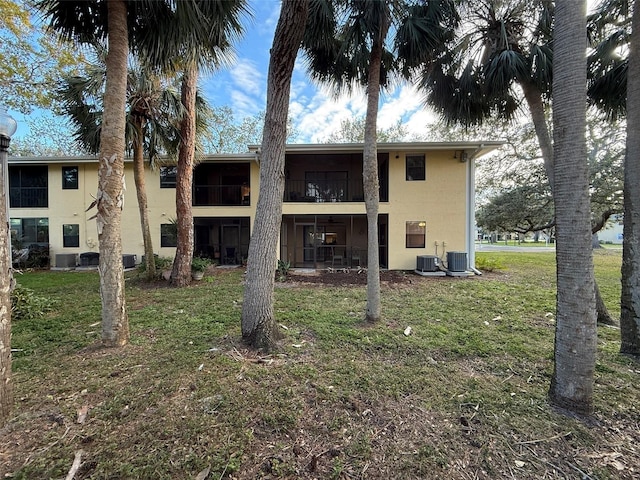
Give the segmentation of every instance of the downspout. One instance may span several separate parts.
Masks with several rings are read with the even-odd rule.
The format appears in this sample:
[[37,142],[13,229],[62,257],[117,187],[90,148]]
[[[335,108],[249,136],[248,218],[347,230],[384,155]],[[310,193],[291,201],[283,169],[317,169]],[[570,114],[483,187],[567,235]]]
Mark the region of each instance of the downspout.
[[478,275],[482,273],[475,268],[475,181],[475,159],[485,146],[481,143],[469,156],[467,162],[466,193],[466,249],[468,253],[468,268]]

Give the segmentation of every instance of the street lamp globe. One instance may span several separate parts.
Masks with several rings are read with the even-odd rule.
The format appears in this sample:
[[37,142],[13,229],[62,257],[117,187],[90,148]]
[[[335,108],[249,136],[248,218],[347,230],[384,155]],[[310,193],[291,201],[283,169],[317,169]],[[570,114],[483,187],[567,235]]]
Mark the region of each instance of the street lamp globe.
[[17,123],[15,119],[8,114],[4,108],[0,107],[0,137],[1,143],[0,147],[4,150],[8,149],[11,137],[16,131],[17,127]]

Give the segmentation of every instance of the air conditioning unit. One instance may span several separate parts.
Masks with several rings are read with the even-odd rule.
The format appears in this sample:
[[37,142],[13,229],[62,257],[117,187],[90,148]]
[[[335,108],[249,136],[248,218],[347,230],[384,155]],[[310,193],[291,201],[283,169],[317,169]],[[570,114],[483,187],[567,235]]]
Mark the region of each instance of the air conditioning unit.
[[416,270],[420,272],[434,272],[438,270],[439,263],[439,259],[437,256],[423,255],[421,256],[417,256],[417,265]]
[[452,251],[447,253],[447,266],[449,271],[454,272],[465,272],[467,268],[467,252],[458,252]]
[[136,264],[136,255],[134,254],[123,254],[122,257],[123,262],[123,266],[125,269],[128,268],[134,268]]
[[77,254],[55,254],[55,264],[57,268],[75,268],[77,264]]
[[95,252],[86,252],[79,255],[80,259],[80,263],[82,267],[95,266],[99,266],[99,253]]

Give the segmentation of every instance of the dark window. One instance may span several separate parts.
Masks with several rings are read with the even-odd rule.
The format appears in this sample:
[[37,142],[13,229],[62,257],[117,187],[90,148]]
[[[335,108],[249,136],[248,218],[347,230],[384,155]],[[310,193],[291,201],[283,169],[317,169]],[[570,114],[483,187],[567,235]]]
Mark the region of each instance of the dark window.
[[406,181],[412,181],[425,180],[425,155],[406,155]]
[[79,247],[79,224],[63,224],[63,247]]
[[177,247],[177,228],[176,224],[160,224],[161,232],[161,247]]
[[47,166],[9,166],[10,207],[15,208],[19,208],[48,207],[48,170]]
[[78,166],[69,166],[67,167],[62,167],[62,189],[78,189]]
[[176,182],[177,166],[165,166],[160,168],[160,188],[176,188]]
[[48,218],[10,218],[11,234],[17,238],[15,239],[25,247],[34,243],[49,243],[49,225]]
[[426,243],[425,241],[426,237],[426,221],[407,221],[406,224],[406,248],[424,248]]

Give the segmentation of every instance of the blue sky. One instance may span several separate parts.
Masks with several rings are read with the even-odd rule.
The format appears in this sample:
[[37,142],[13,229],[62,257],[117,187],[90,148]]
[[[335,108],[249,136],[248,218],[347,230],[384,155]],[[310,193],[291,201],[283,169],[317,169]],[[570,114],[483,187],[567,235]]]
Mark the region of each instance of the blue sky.
[[[219,107],[228,106],[234,110],[236,122],[247,116],[252,116],[265,110],[269,53],[279,15],[280,0],[248,0],[254,17],[245,21],[245,34],[236,46],[236,53],[230,64],[215,72],[201,75],[200,87],[211,105]],[[366,100],[363,92],[335,98],[328,88],[314,84],[307,74],[303,58],[299,56],[295,65],[292,82],[289,115],[298,134],[295,141],[299,143],[316,143],[325,141],[329,135],[337,130],[343,120],[364,117],[366,110]],[[424,109],[421,100],[422,96],[409,85],[399,85],[393,91],[382,93],[377,126],[382,129],[390,127],[401,121],[412,134],[423,135],[427,124],[434,121],[434,117]],[[9,112],[18,120],[19,126],[17,137],[26,137],[31,131],[30,120],[40,117],[52,117],[50,112],[36,110],[30,115],[23,115],[18,112]]]
[[[253,0],[250,2],[254,17],[252,21],[247,22],[245,35],[238,45],[235,61],[227,68],[203,77],[201,86],[210,103],[215,106],[230,106],[236,113],[238,119],[264,111],[266,103],[266,88],[270,49],[281,3],[277,0]],[[338,128],[343,119],[365,116],[366,106],[363,93],[336,99],[326,88],[315,85],[306,73],[303,60],[299,55],[293,74],[289,114],[299,134],[296,142],[311,143],[322,141]],[[392,126],[400,120],[417,133],[423,132],[427,123],[434,120],[422,107],[420,94],[410,87],[405,85],[383,95],[378,120],[380,129]]]

